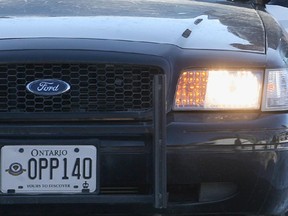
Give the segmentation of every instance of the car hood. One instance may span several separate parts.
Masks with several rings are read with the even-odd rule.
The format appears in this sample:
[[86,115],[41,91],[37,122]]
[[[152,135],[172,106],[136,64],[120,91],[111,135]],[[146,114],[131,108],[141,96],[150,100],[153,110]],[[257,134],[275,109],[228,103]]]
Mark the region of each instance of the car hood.
[[215,3],[192,1],[162,1],[156,5],[155,1],[150,1],[140,10],[138,4],[130,5],[124,8],[121,7],[117,10],[109,10],[102,1],[103,5],[99,4],[96,8],[101,10],[84,16],[80,12],[78,15],[70,13],[62,14],[52,17],[45,14],[32,15],[23,14],[7,17],[0,18],[0,39],[55,38],[77,38],[127,41],[164,44],[171,44],[186,49],[202,49],[244,51],[250,52],[265,53],[265,37],[263,25],[256,11],[247,4],[225,3]]

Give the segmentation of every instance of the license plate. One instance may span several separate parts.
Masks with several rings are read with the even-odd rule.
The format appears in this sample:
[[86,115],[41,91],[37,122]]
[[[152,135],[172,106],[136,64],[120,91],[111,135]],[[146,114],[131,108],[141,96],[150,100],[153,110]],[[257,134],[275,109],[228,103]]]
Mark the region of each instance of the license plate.
[[97,148],[91,145],[81,146],[69,146],[65,145],[49,146],[22,146],[4,146],[1,150],[1,191],[4,193],[33,193],[37,194],[42,193],[90,193],[96,191],[97,156]]

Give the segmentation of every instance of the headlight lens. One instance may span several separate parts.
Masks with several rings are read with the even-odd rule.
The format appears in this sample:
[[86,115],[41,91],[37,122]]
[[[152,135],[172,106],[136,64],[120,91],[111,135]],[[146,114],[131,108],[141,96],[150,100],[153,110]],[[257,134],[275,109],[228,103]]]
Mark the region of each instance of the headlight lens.
[[264,98],[262,108],[263,111],[286,110],[288,109],[288,69],[277,69],[279,70],[273,69],[275,70],[267,70],[265,79]]
[[263,73],[262,71],[244,70],[190,70],[182,72],[182,73],[178,81],[174,104],[174,110],[215,110],[260,109],[261,93],[262,89]]

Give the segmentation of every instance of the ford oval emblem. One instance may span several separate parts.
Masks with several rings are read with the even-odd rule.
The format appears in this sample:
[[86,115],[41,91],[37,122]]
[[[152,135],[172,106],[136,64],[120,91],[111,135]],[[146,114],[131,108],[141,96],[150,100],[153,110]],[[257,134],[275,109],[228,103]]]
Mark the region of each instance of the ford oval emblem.
[[66,92],[70,89],[70,85],[64,81],[55,79],[43,79],[39,80],[36,80],[29,83],[28,84],[26,87],[27,90],[32,93],[37,95],[48,96],[53,96],[61,94]]

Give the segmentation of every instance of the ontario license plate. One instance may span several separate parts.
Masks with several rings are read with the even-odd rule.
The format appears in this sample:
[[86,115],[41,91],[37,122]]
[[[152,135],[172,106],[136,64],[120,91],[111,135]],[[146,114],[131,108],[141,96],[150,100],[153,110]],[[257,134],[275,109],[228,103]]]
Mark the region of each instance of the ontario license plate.
[[51,146],[46,145],[44,146],[4,146],[1,150],[1,191],[4,193],[81,193],[90,193],[96,191],[97,156],[97,148],[91,145],[81,146],[71,146],[63,145]]

